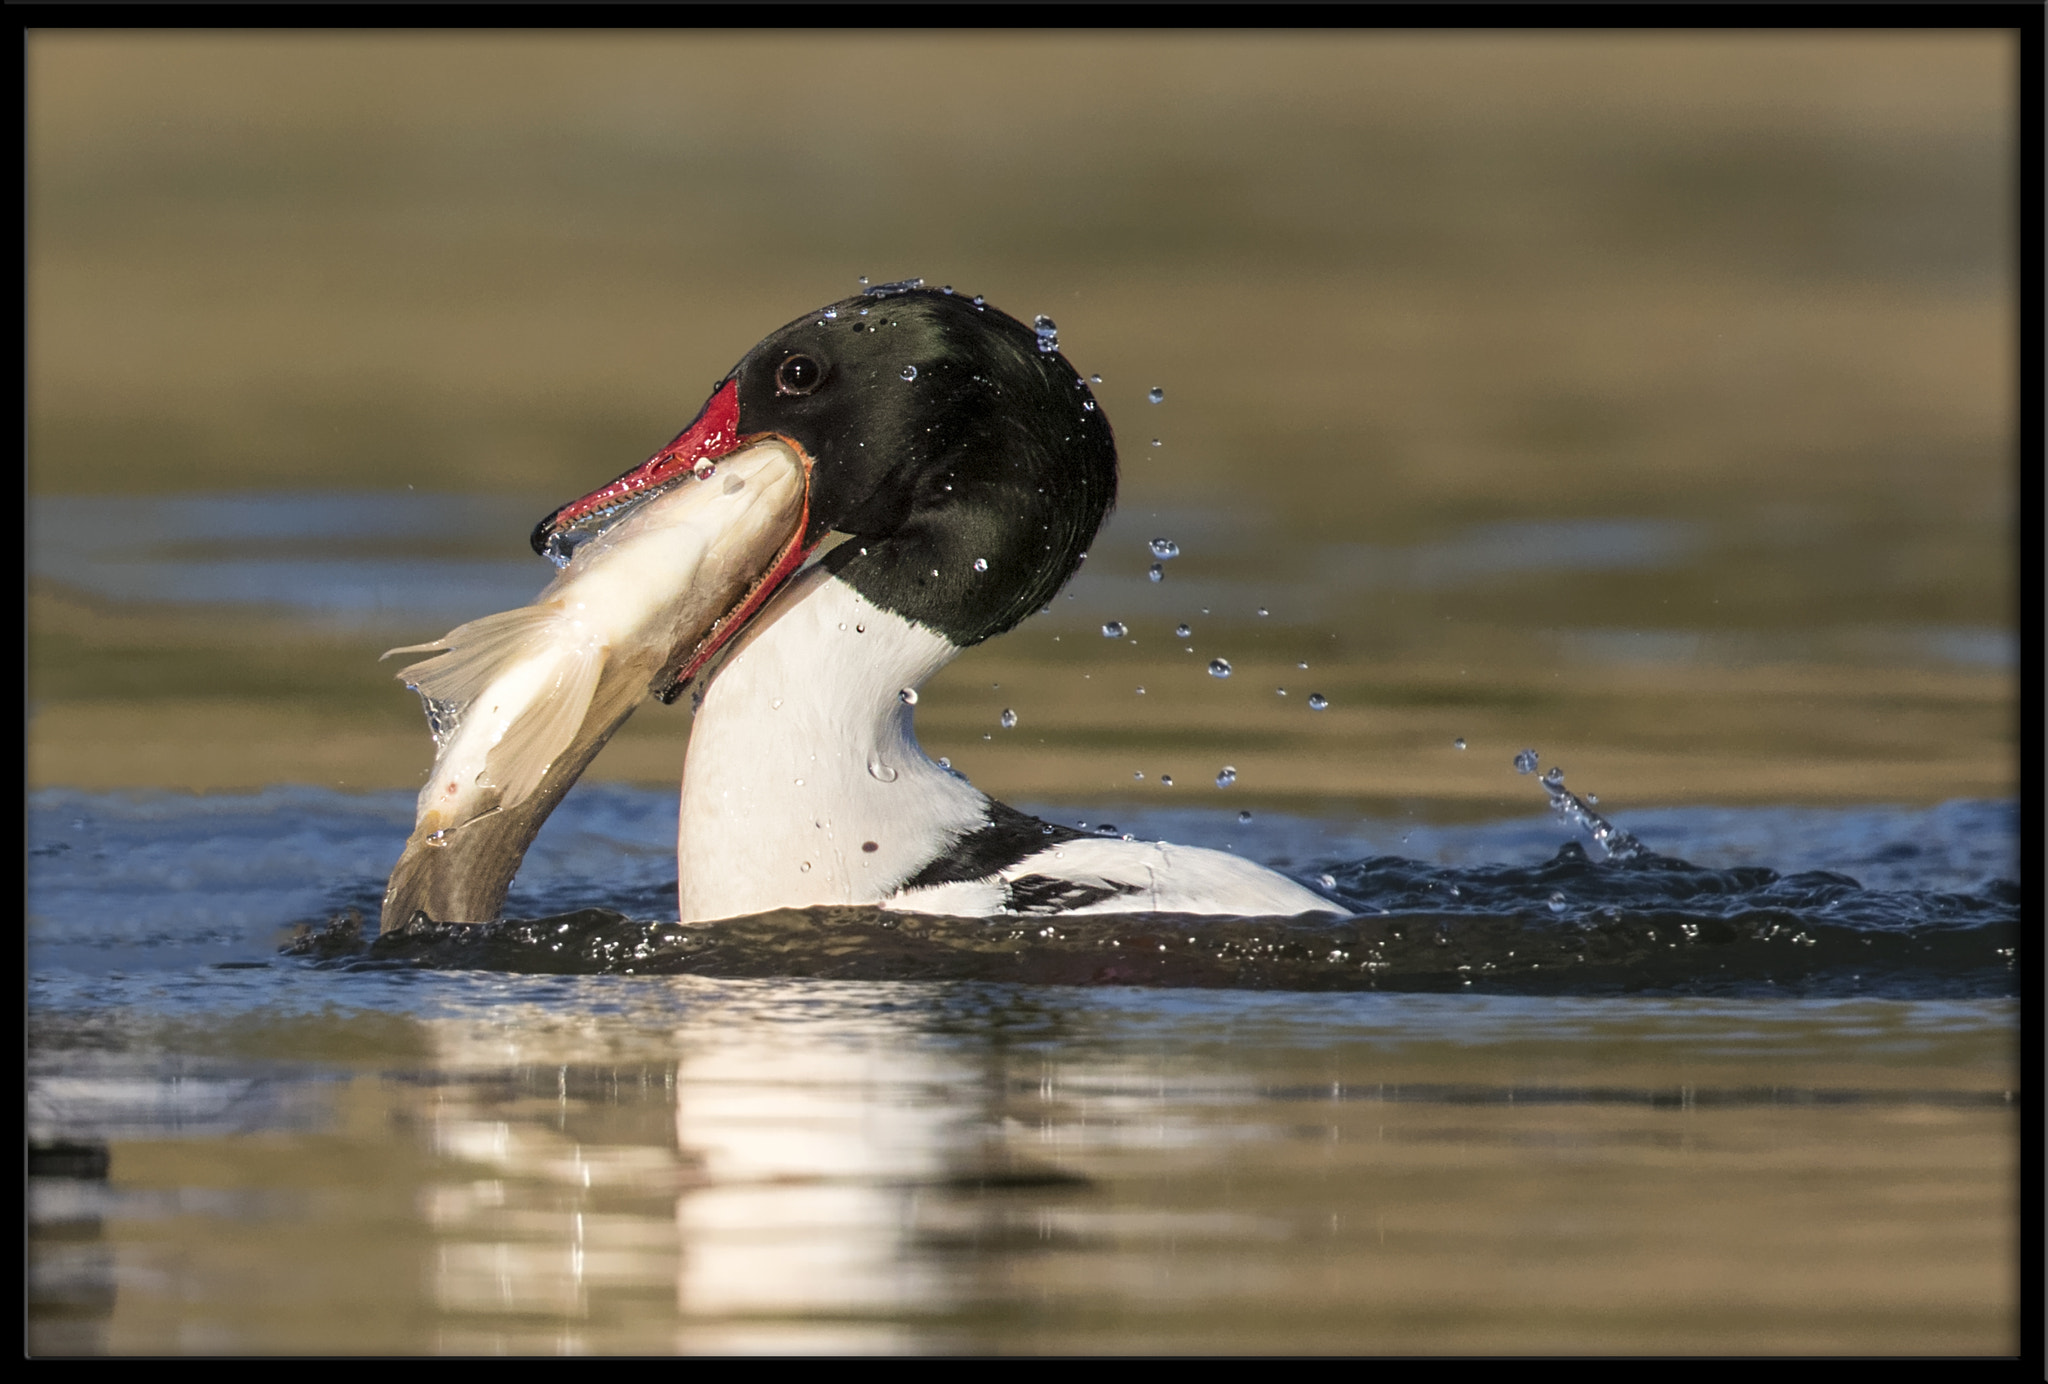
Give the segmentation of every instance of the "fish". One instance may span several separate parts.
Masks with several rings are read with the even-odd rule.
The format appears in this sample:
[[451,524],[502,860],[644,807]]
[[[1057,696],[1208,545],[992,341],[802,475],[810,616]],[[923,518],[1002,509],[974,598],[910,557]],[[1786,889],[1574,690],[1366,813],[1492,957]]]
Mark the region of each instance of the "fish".
[[414,829],[386,890],[383,927],[404,926],[422,912],[435,923],[494,920],[526,849],[547,815],[611,735],[649,696],[668,701],[722,643],[720,630],[736,628],[794,569],[807,512],[805,459],[783,442],[770,439],[698,466],[666,486],[633,496],[548,547],[562,569],[530,605],[469,621],[436,640],[389,650],[383,655],[428,654],[396,674],[423,702],[438,753],[417,800]]

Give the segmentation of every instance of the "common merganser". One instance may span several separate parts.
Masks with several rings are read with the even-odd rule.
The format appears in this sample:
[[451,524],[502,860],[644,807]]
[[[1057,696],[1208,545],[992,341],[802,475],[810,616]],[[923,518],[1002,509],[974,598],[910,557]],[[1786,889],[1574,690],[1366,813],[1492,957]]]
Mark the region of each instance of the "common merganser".
[[[396,927],[421,910],[437,921],[489,920],[541,821],[646,691],[667,702],[694,685],[695,717],[683,768],[678,845],[678,914],[685,924],[823,904],[966,916],[1150,912],[1189,915],[1284,916],[1344,910],[1287,877],[1223,851],[1102,837],[1038,820],[992,799],[921,751],[911,726],[918,688],[966,649],[1007,631],[1049,602],[1075,571],[1115,498],[1118,460],[1110,423],[1045,319],[1030,327],[977,299],[913,282],[879,287],[798,318],[748,350],[684,432],[640,466],[545,518],[532,533],[535,550],[561,561],[576,540],[746,450],[787,449],[800,464],[804,491],[783,532],[762,528],[732,546],[752,555],[751,578],[719,593],[720,619],[679,630],[673,652],[578,686],[589,702],[579,729],[520,800],[430,840],[426,810],[387,891],[383,922]],[[846,538],[804,566],[833,532]]]

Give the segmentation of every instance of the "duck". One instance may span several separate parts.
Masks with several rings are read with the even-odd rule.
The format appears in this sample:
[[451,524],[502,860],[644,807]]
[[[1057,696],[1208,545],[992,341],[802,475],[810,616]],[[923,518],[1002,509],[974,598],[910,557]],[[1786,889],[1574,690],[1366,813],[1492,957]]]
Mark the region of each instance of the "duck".
[[[565,542],[688,474],[710,475],[724,458],[773,443],[799,460],[804,490],[796,525],[731,610],[665,666],[648,691],[665,703],[689,692],[693,719],[682,771],[677,848],[679,921],[690,926],[777,910],[852,905],[920,915],[1043,917],[1120,913],[1264,917],[1347,912],[1300,882],[1227,851],[1101,835],[1042,820],[992,798],[919,746],[913,723],[921,687],[958,657],[1040,613],[1075,573],[1117,497],[1118,453],[1110,422],[1086,379],[1067,361],[1048,318],[1027,324],[977,297],[912,281],[877,286],[799,317],[760,340],[715,386],[691,426],[642,464],[542,518],[530,536],[535,551],[560,559]],[[524,844],[640,694],[599,696],[592,726],[514,822],[464,903],[474,913],[501,901]],[[435,893],[417,882],[402,889],[403,864],[386,896],[386,924]]]

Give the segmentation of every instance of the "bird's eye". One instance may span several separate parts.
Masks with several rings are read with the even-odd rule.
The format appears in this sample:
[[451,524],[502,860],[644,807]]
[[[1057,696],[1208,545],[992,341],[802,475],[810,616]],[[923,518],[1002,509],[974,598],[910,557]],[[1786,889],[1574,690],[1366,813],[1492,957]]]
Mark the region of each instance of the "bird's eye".
[[783,360],[776,373],[776,391],[778,395],[806,395],[814,391],[822,381],[824,369],[814,358],[797,353]]

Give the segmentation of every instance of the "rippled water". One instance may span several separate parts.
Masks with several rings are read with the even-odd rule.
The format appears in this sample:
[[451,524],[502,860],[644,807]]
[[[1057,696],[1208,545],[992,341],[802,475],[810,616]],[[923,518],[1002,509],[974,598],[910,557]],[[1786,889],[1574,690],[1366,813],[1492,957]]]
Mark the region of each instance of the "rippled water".
[[1132,815],[1118,825],[1231,848],[1334,885],[1361,913],[1340,923],[904,919],[846,909],[679,930],[671,922],[673,797],[587,785],[549,823],[513,895],[512,913],[550,921],[372,939],[296,927],[371,905],[410,819],[409,797],[290,788],[243,796],[40,792],[30,803],[31,1349],[137,1351],[1932,1349],[2007,1350],[2011,1336],[2014,977],[2013,806],[1959,801],[1932,811],[1664,811],[1628,824],[1666,855],[1594,866],[1544,818],[1463,829],[1192,813]]
[[[409,797],[285,789],[244,797],[37,795],[31,819],[31,937],[42,985],[115,965],[147,971],[196,964],[318,966],[344,973],[411,967],[562,973],[610,972],[1292,989],[1482,990],[1492,993],[1980,997],[2016,994],[2016,809],[2009,803],[1956,802],[1932,811],[1678,809],[1645,815],[1638,832],[1651,849],[1636,860],[1595,862],[1560,825],[1540,819],[1450,830],[1308,822],[1276,814],[1149,813],[1115,824],[1151,836],[1231,849],[1289,870],[1355,910],[1348,920],[1175,920],[1168,917],[928,919],[855,908],[786,912],[705,927],[674,922],[674,795],[655,791],[592,785],[572,795],[537,844],[499,926],[412,927],[385,938],[363,935],[412,810]],[[301,935],[273,962],[282,928],[330,923]]]

